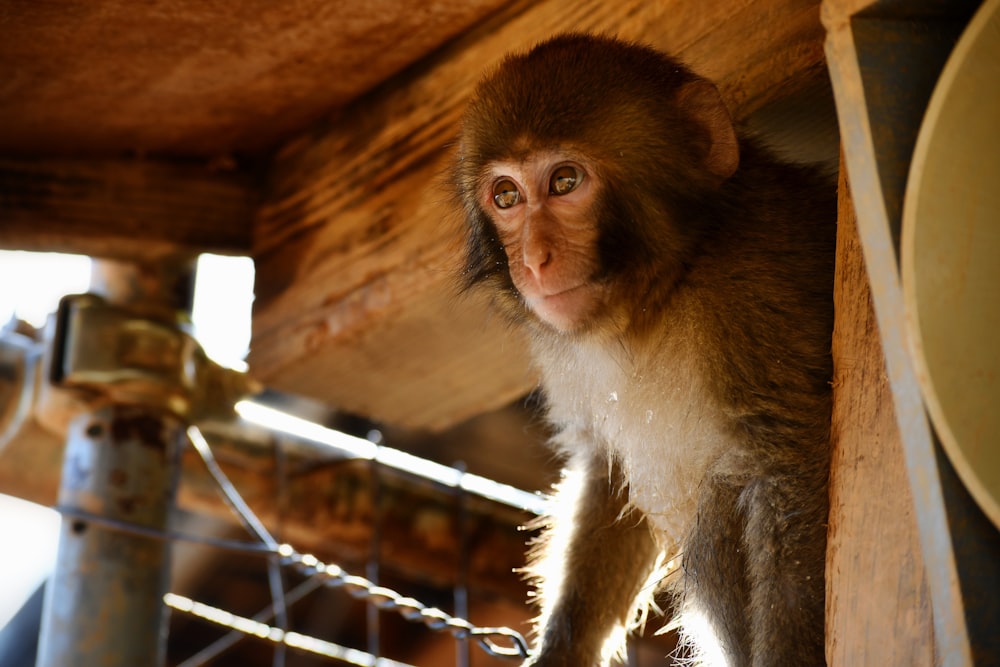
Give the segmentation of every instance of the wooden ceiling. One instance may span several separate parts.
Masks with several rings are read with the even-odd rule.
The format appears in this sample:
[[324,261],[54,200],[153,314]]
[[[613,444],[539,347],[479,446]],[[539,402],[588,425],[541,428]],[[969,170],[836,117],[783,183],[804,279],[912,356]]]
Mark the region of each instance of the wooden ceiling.
[[455,273],[460,253],[460,223],[448,205],[447,170],[450,146],[465,100],[482,71],[504,54],[566,30],[612,33],[670,50],[717,83],[735,115],[743,120],[826,79],[819,0],[578,0],[574,3],[482,0],[236,1],[55,0],[3,3],[0,18],[0,247],[68,251],[146,261],[202,251],[252,255],[258,265],[250,371],[266,384],[396,425],[440,430],[529,392],[535,383],[518,337],[493,318],[482,299],[455,294]]
[[404,0],[329,1],[325,0],[241,0],[234,2],[191,0],[54,0],[43,2],[6,2],[0,10],[0,151],[4,155],[93,156],[128,155],[209,158],[234,155],[253,156],[271,149],[435,49],[506,3],[495,0],[435,0],[427,3]]

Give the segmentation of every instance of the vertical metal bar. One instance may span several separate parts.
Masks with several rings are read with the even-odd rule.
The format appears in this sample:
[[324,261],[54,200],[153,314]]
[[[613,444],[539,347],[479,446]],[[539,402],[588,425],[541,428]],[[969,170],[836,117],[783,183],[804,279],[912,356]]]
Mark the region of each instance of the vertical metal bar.
[[47,588],[37,667],[129,667],[164,664],[167,614],[162,601],[169,578],[169,543],[118,531],[72,515],[80,512],[164,531],[176,489],[184,427],[178,419],[132,407],[106,406],[90,414],[80,415],[71,423],[58,502],[65,510],[55,573]]
[[139,316],[145,317],[183,328],[190,328],[190,315],[193,305],[196,260],[188,257],[167,258],[157,263],[139,263],[121,260],[102,259],[92,263],[90,291],[101,296],[109,302],[127,309]]
[[[275,612],[274,617],[275,625],[286,633],[289,629],[289,621],[284,590],[285,581],[282,569],[280,556],[271,555],[268,560],[268,576]],[[271,437],[271,443],[275,458],[275,481],[278,492],[278,506],[275,536],[280,540],[284,530],[284,518],[288,500],[286,459],[284,454],[284,450],[277,438]],[[285,667],[287,659],[287,646],[283,643],[275,645],[272,667]]]
[[[379,584],[382,526],[382,501],[381,478],[381,465],[374,459],[370,463],[371,475],[371,498],[373,517],[373,525],[371,537],[369,558],[366,567],[366,578],[374,584]],[[377,658],[381,656],[380,649],[380,625],[379,610],[373,602],[368,602],[366,608],[367,646],[368,653]]]
[[[89,515],[161,531],[167,528],[176,493],[186,428],[180,419],[149,406],[104,405],[89,414],[78,415],[70,424],[58,500],[64,512],[55,572],[47,587],[36,667],[155,667],[165,663],[168,612],[162,600],[169,582],[170,543],[108,528],[81,515]],[[186,326],[193,301],[195,258],[184,256],[146,264],[109,260],[93,262],[90,290],[142,317],[179,327]]]
[[[469,619],[469,601],[468,580],[469,558],[468,518],[467,497],[463,484],[459,484],[457,491],[457,516],[459,535],[459,560],[455,586],[453,592],[454,615],[464,619]],[[470,661],[469,641],[467,637],[463,637],[456,640],[456,667],[469,667]],[[462,461],[456,463],[454,467],[460,471],[464,477],[466,470],[466,464]]]

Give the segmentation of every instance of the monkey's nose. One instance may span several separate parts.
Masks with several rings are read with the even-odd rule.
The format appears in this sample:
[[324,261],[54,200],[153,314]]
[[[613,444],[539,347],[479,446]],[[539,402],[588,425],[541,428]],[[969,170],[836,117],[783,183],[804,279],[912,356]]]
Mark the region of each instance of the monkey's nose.
[[522,260],[526,268],[536,281],[541,280],[543,271],[552,263],[552,246],[546,232],[546,221],[542,216],[527,216],[522,229]]
[[552,254],[550,249],[546,243],[535,243],[525,244],[523,255],[523,260],[525,267],[536,282],[541,283],[543,274],[551,264],[552,260]]

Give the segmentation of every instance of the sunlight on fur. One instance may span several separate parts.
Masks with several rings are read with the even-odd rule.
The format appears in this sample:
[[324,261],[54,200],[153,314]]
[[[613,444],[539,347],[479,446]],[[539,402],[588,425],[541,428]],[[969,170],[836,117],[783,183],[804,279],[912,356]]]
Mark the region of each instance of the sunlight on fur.
[[701,667],[727,667],[728,663],[724,651],[712,626],[705,613],[693,605],[689,605],[680,615],[680,640],[674,657],[679,664]]
[[[561,480],[554,488],[553,494],[560,502],[548,502],[549,514],[540,518],[531,528],[544,528],[543,534],[532,543],[530,564],[524,571],[539,588],[528,596],[540,598],[542,611],[535,621],[535,632],[544,627],[548,617],[549,606],[543,603],[558,596],[565,580],[565,560],[558,558],[538,559],[537,555],[543,552],[562,554],[567,553],[572,533],[570,529],[575,523],[572,514],[577,505],[577,500],[583,489],[585,475],[580,471],[567,468],[563,472]],[[625,662],[627,649],[626,641],[629,634],[643,632],[651,610],[655,616],[663,617],[663,611],[655,604],[654,597],[668,579],[679,571],[679,558],[669,558],[661,553],[640,592],[628,617],[633,619],[629,624],[616,626],[606,640],[601,650],[602,665],[615,660]],[[628,509],[618,516],[619,521],[636,520],[629,517]]]
[[[565,561],[560,558],[539,558],[543,552],[566,554],[572,533],[573,513],[584,482],[584,474],[579,470],[563,469],[561,480],[554,487],[552,496],[560,498],[560,502],[548,502],[549,512],[538,519],[529,528],[542,528],[542,534],[532,542],[529,557],[529,565],[524,571],[536,586],[536,591],[529,595],[545,600],[553,600],[561,588],[565,577]],[[548,617],[547,608],[543,603],[542,611],[535,621],[536,632],[545,625]]]

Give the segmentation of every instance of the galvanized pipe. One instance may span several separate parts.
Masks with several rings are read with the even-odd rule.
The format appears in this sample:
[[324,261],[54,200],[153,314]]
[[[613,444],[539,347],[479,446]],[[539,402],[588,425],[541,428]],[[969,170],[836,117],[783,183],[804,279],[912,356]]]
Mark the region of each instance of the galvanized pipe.
[[[156,667],[165,663],[168,611],[162,600],[170,582],[170,542],[128,531],[129,524],[159,532],[166,531],[175,500],[186,427],[182,417],[163,409],[164,402],[153,396],[123,403],[97,385],[89,388],[89,410],[73,417],[68,431],[58,503],[63,516],[55,573],[48,583],[36,667]],[[183,257],[145,264],[105,260],[94,262],[91,290],[115,306],[170,327],[187,328],[192,300],[194,265],[192,258]],[[145,364],[144,371],[157,367],[141,357],[141,346],[130,356]],[[108,369],[108,378],[114,378],[116,369]]]
[[171,415],[153,415],[141,408],[109,405],[72,420],[64,460],[59,505],[64,512],[55,574],[48,583],[36,667],[126,667],[164,665],[167,612],[161,600],[168,586],[170,542],[136,535],[87,518],[91,516],[161,530],[166,528],[178,480],[179,456],[184,440],[184,425]]

